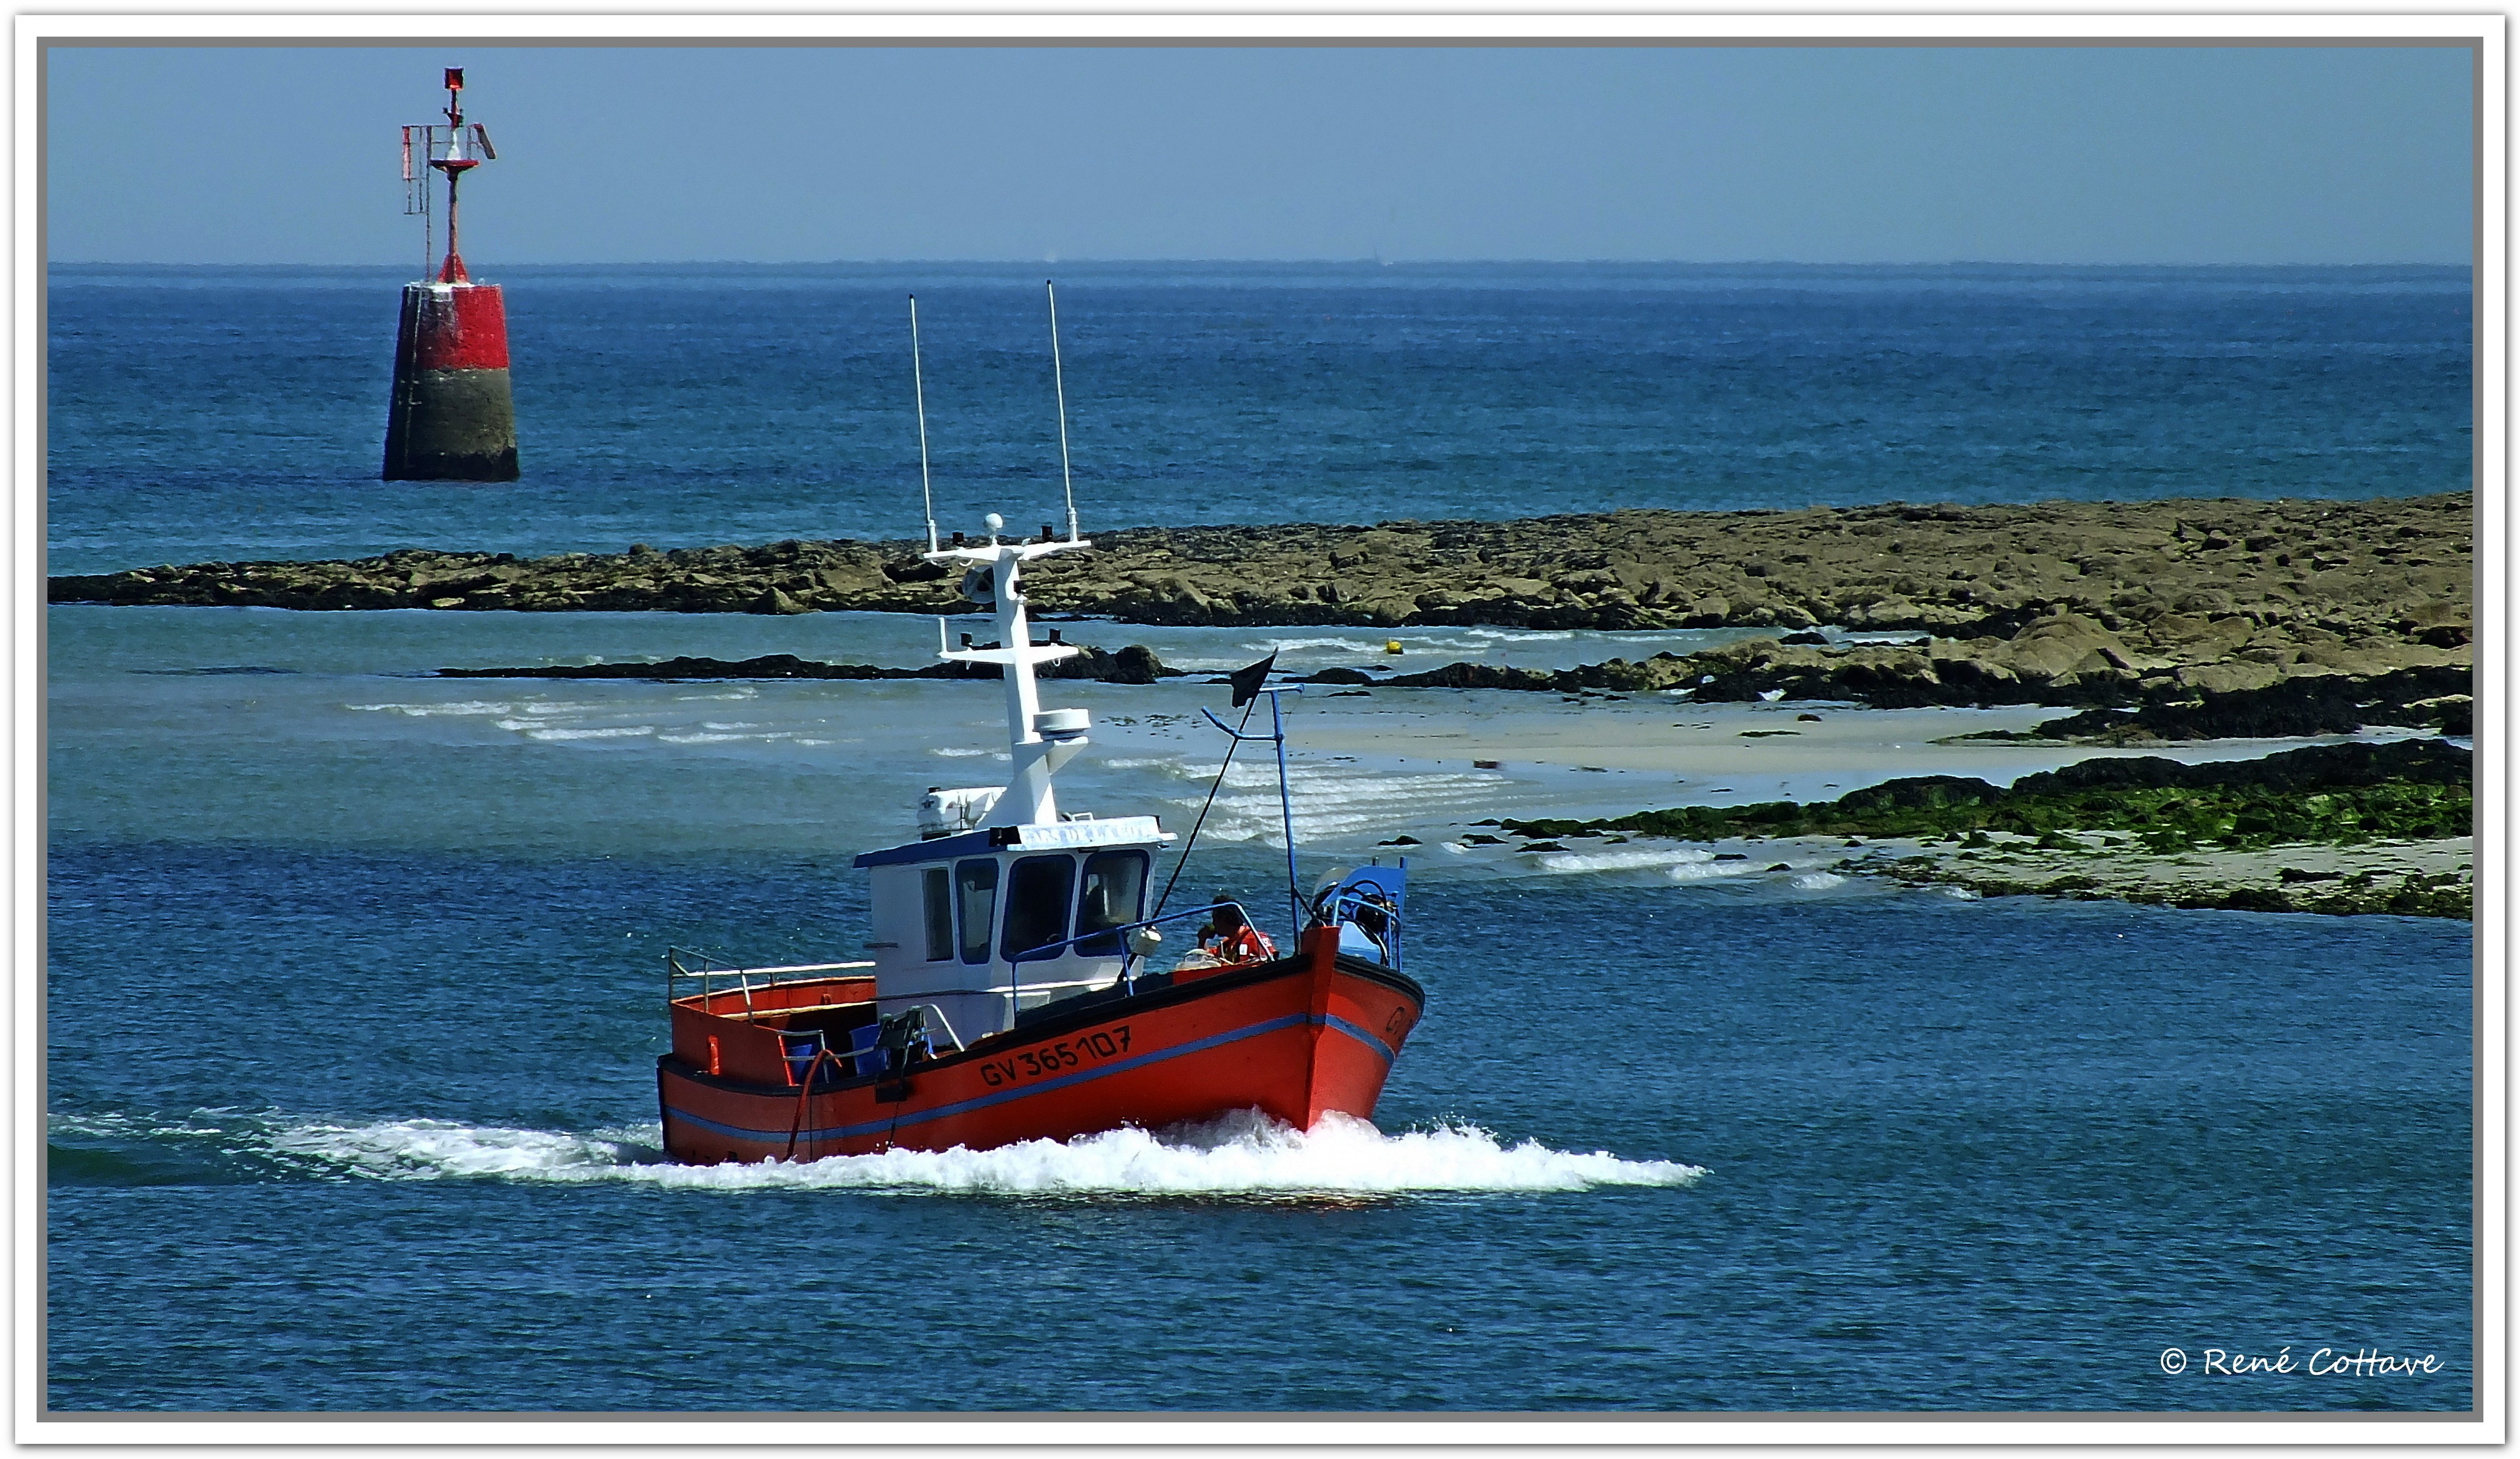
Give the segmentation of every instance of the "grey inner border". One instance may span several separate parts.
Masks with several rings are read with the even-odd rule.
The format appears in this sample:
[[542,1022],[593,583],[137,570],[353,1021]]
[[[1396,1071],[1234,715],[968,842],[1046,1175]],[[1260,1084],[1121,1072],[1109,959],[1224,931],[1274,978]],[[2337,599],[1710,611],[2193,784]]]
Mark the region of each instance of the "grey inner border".
[[[37,291],[33,314],[38,341],[49,338],[48,52],[55,48],[139,48],[376,49],[461,46],[472,49],[534,48],[948,48],[986,49],[1234,48],[1506,49],[1778,48],[2466,48],[2471,50],[2472,275],[2484,265],[2483,173],[2485,42],[2474,36],[2145,38],[2141,37],[1771,37],[1088,38],[647,37],[628,39],[543,37],[486,39],[447,36],[343,38],[175,37],[43,37],[38,43],[36,93]],[[1733,1412],[1467,1411],[1296,1413],[1274,1412],[951,1412],[866,1410],[777,1412],[185,1412],[56,1410],[50,1405],[49,1321],[38,1325],[36,1366],[45,1391],[36,1423],[153,1422],[597,1422],[615,1419],[766,1422],[832,1421],[1004,1422],[1267,1422],[1284,1425],[1328,1422],[1817,1422],[1843,1423],[1994,1422],[2265,1422],[2269,1421],[2482,1423],[2480,1407],[2459,1411],[2033,1411]],[[2481,1018],[2486,972],[2481,947],[2475,947],[2471,982],[2471,1404],[2486,1377],[2475,1360],[2483,1314],[2481,1267],[2484,1117],[2475,1092],[2486,1050]],[[34,1028],[39,1106],[31,1115],[42,1137],[49,1110],[49,984]],[[2482,341],[2471,283],[2471,429],[2488,408],[2477,362]],[[49,361],[36,380],[35,449],[49,461]],[[38,1208],[35,1277],[49,1293],[49,1203]],[[49,681],[49,621],[39,580],[34,599],[38,667]],[[48,764],[51,742],[48,696],[36,704],[38,760]],[[2492,654],[2477,655],[2480,704],[2500,681]],[[2487,888],[2489,837],[2475,836],[2475,887]],[[36,504],[35,524],[48,560],[49,483]],[[34,789],[37,823],[49,827],[49,775]],[[2483,457],[2471,444],[2471,494],[2482,497]],[[49,969],[49,914],[37,934],[38,960]],[[2472,600],[2482,601],[2483,563],[2473,559]],[[38,1167],[49,1190],[49,1147]]]

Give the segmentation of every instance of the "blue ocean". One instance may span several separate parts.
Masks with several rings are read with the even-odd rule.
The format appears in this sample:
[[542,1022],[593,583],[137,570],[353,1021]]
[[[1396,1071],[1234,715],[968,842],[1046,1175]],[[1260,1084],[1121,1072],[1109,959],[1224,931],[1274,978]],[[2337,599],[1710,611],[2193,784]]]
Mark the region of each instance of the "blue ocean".
[[[1465,843],[1475,821],[1777,791],[1644,769],[1621,746],[1687,742],[1667,706],[1432,689],[1289,701],[1294,815],[1305,875],[1376,855],[1412,858],[1410,967],[1429,1001],[1371,1124],[1296,1132],[1244,1120],[1026,1147],[695,1169],[663,1160],[654,1102],[669,946],[765,964],[854,957],[867,935],[858,851],[907,839],[924,789],[988,781],[1004,728],[994,688],[946,682],[662,683],[433,678],[434,668],[699,654],[922,662],[934,623],[881,617],[56,608],[47,611],[45,1398],[56,1412],[1096,1412],[2009,1413],[2469,1411],[2475,1394],[2473,927],[2449,920],[2270,915],[1945,895],[1836,870],[1842,847],[1519,852]],[[1061,265],[1058,271],[1078,504],[1085,525],[1506,517],[1616,508],[2456,491],[2471,481],[2470,280],[2446,270]],[[397,272],[56,267],[47,299],[46,530],[53,572],[457,546],[526,553],[914,533],[919,471],[903,296],[918,292],[940,523],[1058,512],[1058,435],[1039,268],[488,269],[508,289],[524,479],[496,488],[378,482]],[[1223,689],[1059,684],[1098,723],[1061,798],[1186,829],[1216,782]],[[1182,896],[1282,889],[1274,769],[1237,761],[1182,875]],[[1146,643],[1186,668],[1368,661],[1387,634],[1077,624],[1075,642]],[[1402,635],[1409,661],[1573,664],[1693,645],[1706,636],[1449,628]],[[1878,738],[1926,768],[2019,774],[2041,751],[1933,749],[1945,711],[1880,712]],[[2362,1351],[2436,1360],[2426,1373],[2338,1367]]]
[[[2469,271],[2439,268],[2119,269],[1381,265],[1068,265],[1058,268],[1074,479],[1086,527],[1241,522],[1492,519],[1643,507],[1717,510],[1923,501],[2397,495],[2466,489],[2472,477]],[[481,274],[507,292],[523,481],[477,491],[378,480],[400,271],[56,267],[48,296],[48,544],[56,573],[215,560],[338,557],[450,544],[521,554],[917,534],[919,471],[906,298],[918,294],[937,514],[950,527],[996,510],[1021,525],[1059,512],[1059,456],[1043,266],[529,268]]]

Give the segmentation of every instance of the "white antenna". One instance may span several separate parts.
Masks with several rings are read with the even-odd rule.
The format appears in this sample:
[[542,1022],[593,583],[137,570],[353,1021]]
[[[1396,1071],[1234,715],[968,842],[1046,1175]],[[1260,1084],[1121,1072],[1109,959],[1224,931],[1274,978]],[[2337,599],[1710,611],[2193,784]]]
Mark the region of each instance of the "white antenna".
[[933,514],[932,491],[930,486],[927,438],[924,423],[923,398],[923,378],[921,363],[915,294],[909,296],[909,312],[914,350],[914,379],[917,406],[922,468],[922,501],[924,508],[928,549],[932,554],[939,549],[938,533]]
[[1054,369],[1058,394],[1063,482],[1065,495],[1068,541],[1079,540],[1078,520],[1074,504],[1063,389],[1063,369],[1060,358],[1056,308],[1055,282],[1045,281],[1048,294],[1051,335],[1054,352]]

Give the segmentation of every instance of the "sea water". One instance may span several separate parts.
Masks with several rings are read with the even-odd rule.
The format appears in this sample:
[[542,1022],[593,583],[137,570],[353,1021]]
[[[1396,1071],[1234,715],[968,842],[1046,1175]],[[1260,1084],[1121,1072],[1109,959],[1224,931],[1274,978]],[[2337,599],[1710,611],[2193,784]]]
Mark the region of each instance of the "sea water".
[[[2451,921],[2190,912],[1904,890],[1801,848],[1721,863],[1703,849],[1602,845],[1467,856],[1384,842],[1495,817],[1661,804],[1671,783],[1333,754],[1300,738],[1372,702],[1503,725],[1635,708],[1432,692],[1293,706],[1302,870],[1407,850],[1413,874],[1408,964],[1430,999],[1372,1121],[1293,1132],[1248,1118],[1012,1148],[692,1169],[662,1160],[653,1099],[668,946],[776,963],[856,956],[867,932],[855,852],[902,839],[927,786],[991,783],[1003,707],[990,685],[439,680],[431,669],[706,654],[921,662],[935,625],[868,616],[340,614],[61,607],[48,613],[45,1326],[47,1401],[73,1410],[2464,1410],[2473,1400],[2471,927]],[[1719,456],[1751,464],[1758,412],[1862,399],[1866,432],[1917,429],[1919,401],[1980,399],[1983,438],[2156,456],[2160,490],[2444,490],[2465,481],[2464,285],[2402,273],[1952,275],[1562,276],[1508,270],[1367,287],[1349,274],[1109,275],[1142,333],[1083,346],[1140,413],[1096,442],[1102,522],[1512,514],[1552,472],[1595,483],[1565,505],[1781,505],[1805,499],[2073,494],[2036,450],[1895,478],[1878,449],[1738,472],[1657,475],[1631,447],[1674,433],[1668,395],[1581,371],[1657,299],[1771,311],[1733,367],[1770,382],[1807,369],[1812,398],[1702,416]],[[57,569],[468,544],[518,551],[900,531],[895,446],[825,450],[834,418],[873,440],[898,401],[812,402],[809,300],[890,297],[888,275],[552,273],[575,313],[518,295],[520,395],[586,383],[546,402],[523,488],[385,487],[360,479],[382,384],[362,276],[338,275],[275,324],[239,304],[296,279],[150,272],[55,278],[51,527]],[[1218,689],[1059,685],[1097,716],[1096,747],[1061,779],[1078,805],[1189,826],[1216,782]],[[1229,889],[1283,924],[1274,766],[1228,772],[1174,905]],[[1186,667],[1379,662],[1381,634],[1073,624],[1078,642],[1146,642]],[[1402,667],[1460,658],[1543,667],[1694,646],[1706,636],[1408,630]],[[2180,359],[2190,403],[2296,373],[2196,431],[2147,428],[2144,360]],[[2098,309],[2083,378],[2133,381],[2073,427],[2060,321],[2032,342],[1985,322]],[[1227,446],[1174,378],[1192,357],[1204,379],[1285,384]],[[1588,380],[1589,434],[1502,446],[1546,418],[1527,392]],[[1879,299],[1979,321],[1850,353]],[[2309,1377],[2318,1347],[2439,1358],[2425,1377]],[[219,340],[297,384],[259,393],[189,367]],[[1057,481],[1014,454],[982,480],[974,428],[967,505]],[[1391,313],[1315,353],[1315,291]],[[1028,307],[1012,272],[968,271],[972,320]],[[1024,402],[967,382],[959,404],[1008,443]],[[2206,1375],[2204,1351],[2291,1352],[2292,1373]],[[1354,441],[1336,440],[1317,379],[1355,384]],[[1311,498],[1273,490],[1328,461],[1357,489]],[[1225,321],[1161,363],[1141,346],[1210,315]],[[1372,456],[1421,427],[1459,459]],[[2244,469],[2214,441],[2304,442]],[[2015,404],[1964,362],[2002,349]],[[1028,345],[1009,324],[994,367],[1012,381]],[[698,399],[707,431],[663,420]]]
[[[867,934],[854,851],[901,839],[927,785],[986,781],[1001,711],[994,686],[945,683],[648,683],[431,679],[430,662],[530,655],[561,620],[533,616],[54,609],[49,763],[49,1396],[62,1408],[1988,1409],[2464,1407],[2469,1400],[2469,926],[2418,919],[2281,917],[1957,898],[1832,873],[1803,849],[1719,863],[1705,850],[1589,845],[1462,865],[1418,847],[1408,956],[1430,1000],[1372,1122],[1297,1133],[1245,1121],[997,1150],[693,1170],[658,1152],[653,1080],[668,946],[774,963],[854,956]],[[1297,755],[1297,806],[1308,876],[1409,832],[1569,807],[1562,778]],[[1205,685],[1059,687],[1094,706],[1105,744],[1066,776],[1073,804],[1193,821],[1222,746],[1188,727]],[[1282,924],[1273,775],[1236,767],[1176,899],[1233,890]],[[2239,1384],[2161,1373],[2164,1346],[2420,1347],[2453,1365],[2430,1378]],[[756,652],[797,631],[794,619],[590,618],[591,642],[649,627],[659,646]],[[1532,696],[1492,715],[1595,712]]]
[[[1071,451],[1082,525],[1515,517],[1622,508],[1744,509],[1870,503],[2426,493],[2471,485],[2470,273],[2447,268],[1698,267],[1668,265],[1084,265],[1059,268]],[[507,294],[523,480],[508,487],[378,482],[400,274],[390,269],[55,267],[48,276],[48,536],[54,571],[93,571],[187,561],[357,556],[410,545],[540,553],[917,534],[920,477],[904,296],[920,295],[933,482],[941,526],[968,530],[993,510],[1023,530],[1065,520],[1042,272],[1012,265],[492,268]]]

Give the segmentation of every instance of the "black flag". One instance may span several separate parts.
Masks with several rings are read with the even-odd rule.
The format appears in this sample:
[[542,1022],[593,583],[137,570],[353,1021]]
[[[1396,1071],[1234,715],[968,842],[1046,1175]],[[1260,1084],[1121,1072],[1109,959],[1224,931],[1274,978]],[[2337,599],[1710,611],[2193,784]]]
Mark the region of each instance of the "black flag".
[[1274,652],[1268,659],[1234,672],[1228,676],[1233,691],[1231,707],[1239,707],[1254,698],[1260,691],[1274,664],[1276,656]]

